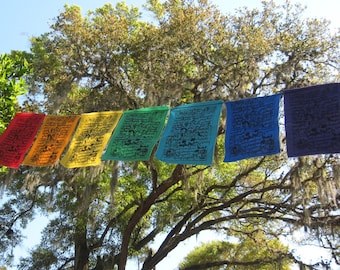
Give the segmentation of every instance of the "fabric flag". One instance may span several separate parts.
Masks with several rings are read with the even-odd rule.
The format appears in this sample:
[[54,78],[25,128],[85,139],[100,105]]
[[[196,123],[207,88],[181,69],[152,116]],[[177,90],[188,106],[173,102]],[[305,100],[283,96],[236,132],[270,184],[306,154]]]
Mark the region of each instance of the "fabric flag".
[[98,166],[101,162],[100,158],[109,139],[122,114],[122,111],[117,111],[111,112],[98,112],[82,114],[80,119],[79,124],[71,141],[68,149],[65,155],[60,162],[64,167],[69,168],[92,166]]
[[44,120],[41,127],[36,139],[32,146],[30,150],[27,154],[22,164],[26,165],[35,166],[50,166],[56,163],[70,139],[71,136],[79,120],[80,116],[55,116],[47,115]]
[[160,107],[145,108],[137,110],[125,111],[110,139],[106,152],[102,157],[102,160],[118,160],[125,161],[148,160],[164,126],[164,124],[169,108],[165,106],[158,106]]
[[279,130],[278,116],[281,94],[277,94],[271,96],[252,98],[229,102],[226,102],[227,112],[226,132],[225,141],[225,162],[229,162],[254,157],[270,155],[275,154],[280,152]]
[[26,153],[31,146],[38,131],[42,123],[45,116],[44,114],[26,113],[17,113],[13,119],[10,123],[5,131],[0,138],[0,164],[12,168],[18,168],[23,160]]
[[212,163],[221,109],[224,101],[208,101],[210,102],[205,102],[182,105],[171,109],[168,123],[162,136],[155,156],[160,160],[169,163],[199,165],[211,165]]
[[318,85],[297,89],[285,90],[284,95],[285,125],[286,131],[287,151],[288,157],[293,157],[317,154],[340,153],[340,83],[333,83],[331,84]]

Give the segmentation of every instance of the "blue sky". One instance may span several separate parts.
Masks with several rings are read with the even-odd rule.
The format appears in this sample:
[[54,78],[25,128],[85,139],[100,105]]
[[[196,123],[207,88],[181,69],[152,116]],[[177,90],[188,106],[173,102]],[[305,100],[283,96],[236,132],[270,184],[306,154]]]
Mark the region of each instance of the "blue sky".
[[[117,1],[99,0],[55,0],[51,1],[41,0],[32,0],[28,1],[22,0],[3,0],[1,4],[0,29],[0,53],[8,53],[12,50],[28,50],[30,46],[29,38],[33,36],[38,36],[49,30],[49,25],[52,21],[63,9],[64,3],[79,5],[84,12],[100,7],[106,3],[111,2],[114,6]],[[340,0],[291,0],[291,2],[299,2],[307,6],[306,15],[313,17],[319,17],[326,18],[332,21],[334,27],[340,27],[340,15],[339,17],[340,4]],[[219,6],[224,13],[231,12],[237,7],[244,6],[252,7],[259,6],[261,0],[212,0],[212,2]],[[126,0],[127,4],[141,7],[145,0]],[[277,0],[276,3],[281,3],[285,0]]]
[[[29,39],[33,36],[39,36],[49,30],[49,25],[52,21],[63,9],[65,3],[70,5],[74,4],[80,6],[84,13],[89,10],[93,10],[109,2],[115,5],[118,1],[98,0],[55,0],[51,1],[45,0],[2,0],[1,6],[0,25],[0,53],[8,53],[12,50],[29,50],[30,44]],[[312,17],[326,18],[332,22],[331,28],[340,28],[340,17],[339,13],[340,7],[340,0],[291,0],[292,4],[298,2],[306,6],[305,16]],[[180,245],[177,250],[169,254],[168,258],[162,262],[157,268],[167,270],[176,269],[176,267],[185,254],[191,250],[202,241],[211,240],[211,235],[206,236],[202,235],[202,237],[194,238],[187,242]],[[251,8],[260,6],[261,0],[212,0],[220,9],[223,13],[232,13],[237,7],[246,6]],[[16,255],[24,255],[24,251],[30,246],[39,243],[39,230],[43,222],[44,218],[38,218],[36,221],[29,225],[28,230],[31,236],[24,242],[20,248],[15,251]],[[141,7],[145,0],[126,0],[127,4]],[[129,269],[136,269],[136,261],[130,264]],[[285,0],[277,0],[276,3],[283,3]]]

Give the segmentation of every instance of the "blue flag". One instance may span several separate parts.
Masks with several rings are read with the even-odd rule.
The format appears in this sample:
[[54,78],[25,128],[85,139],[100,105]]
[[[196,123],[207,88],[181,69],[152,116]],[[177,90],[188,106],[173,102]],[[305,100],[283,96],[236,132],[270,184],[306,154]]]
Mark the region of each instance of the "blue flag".
[[277,93],[277,95],[239,100],[238,101],[226,102],[227,112],[226,132],[225,143],[225,162],[229,162],[254,157],[270,155],[275,154],[280,152],[278,116],[279,106],[281,95]]
[[162,136],[155,156],[160,160],[169,163],[199,165],[211,165],[212,163],[220,115],[223,101],[208,101],[210,102],[205,102],[182,105],[171,109],[168,123]]
[[293,157],[317,154],[340,153],[340,83],[333,83],[308,87],[297,89],[285,90],[284,95],[285,125],[286,131],[287,151],[288,157]]

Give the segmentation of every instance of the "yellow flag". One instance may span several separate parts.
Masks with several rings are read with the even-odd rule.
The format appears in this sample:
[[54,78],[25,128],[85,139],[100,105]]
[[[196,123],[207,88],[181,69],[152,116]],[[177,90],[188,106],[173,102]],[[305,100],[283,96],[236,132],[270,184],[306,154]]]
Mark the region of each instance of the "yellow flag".
[[35,166],[50,166],[56,163],[70,139],[71,136],[77,124],[80,117],[79,115],[69,116],[55,116],[47,115],[45,117],[37,137],[30,150],[26,156],[22,164],[26,165]]
[[67,152],[60,162],[64,167],[69,168],[93,166],[98,166],[101,162],[101,156],[107,143],[123,112],[121,111],[116,111],[112,112],[98,112],[82,114],[78,127],[71,142]]

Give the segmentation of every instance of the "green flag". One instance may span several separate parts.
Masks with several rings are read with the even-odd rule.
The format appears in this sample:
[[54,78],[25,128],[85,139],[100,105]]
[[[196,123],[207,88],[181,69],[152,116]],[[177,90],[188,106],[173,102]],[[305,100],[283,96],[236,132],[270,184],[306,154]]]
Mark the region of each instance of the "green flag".
[[145,108],[142,109],[126,111],[120,120],[110,140],[106,150],[101,160],[118,160],[125,161],[148,160],[155,145],[159,138],[164,126],[165,121],[169,108],[166,106],[161,106],[157,107]]

